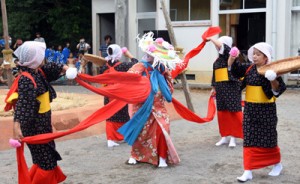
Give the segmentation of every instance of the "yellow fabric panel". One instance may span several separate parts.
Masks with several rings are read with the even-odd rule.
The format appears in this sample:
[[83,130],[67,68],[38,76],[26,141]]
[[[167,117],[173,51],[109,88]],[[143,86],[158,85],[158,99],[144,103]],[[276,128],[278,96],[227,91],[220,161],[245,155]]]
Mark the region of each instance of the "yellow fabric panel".
[[15,92],[11,94],[7,100],[7,103],[11,103],[14,101],[12,100],[17,100],[18,98],[18,94],[19,93]]
[[37,97],[37,99],[40,103],[39,113],[43,113],[48,112],[51,108],[50,104],[50,100],[49,91],[48,91],[43,94]]
[[219,68],[221,69],[216,69],[215,72],[215,81],[218,82],[227,81],[229,80],[228,73],[228,69],[226,68]]
[[246,88],[246,100],[247,102],[258,103],[274,103],[276,99],[274,96],[270,99],[268,99],[264,92],[262,88],[262,86],[253,86],[247,85]]

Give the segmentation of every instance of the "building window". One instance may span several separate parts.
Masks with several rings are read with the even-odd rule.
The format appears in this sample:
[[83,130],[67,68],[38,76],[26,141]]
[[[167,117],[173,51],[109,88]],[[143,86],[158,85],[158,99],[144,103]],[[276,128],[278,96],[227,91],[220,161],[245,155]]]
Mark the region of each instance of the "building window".
[[196,0],[170,0],[170,15],[171,21],[189,21],[206,20],[210,20],[210,0],[200,0],[202,1]]
[[293,0],[293,6],[300,6],[300,0]]
[[156,12],[156,0],[155,1],[153,0],[137,0],[137,10],[138,14],[140,12]]
[[220,0],[220,10],[224,10],[241,9],[245,9],[262,8],[266,8],[266,0]]

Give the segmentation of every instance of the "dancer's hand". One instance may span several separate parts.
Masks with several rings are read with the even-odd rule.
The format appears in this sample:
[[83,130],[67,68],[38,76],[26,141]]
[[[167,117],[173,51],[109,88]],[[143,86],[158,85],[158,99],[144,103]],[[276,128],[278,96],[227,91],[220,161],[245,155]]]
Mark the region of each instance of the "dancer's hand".
[[66,72],[66,77],[69,79],[75,79],[77,76],[77,72],[78,74],[77,69],[78,68],[74,68],[70,67],[72,68],[68,68]]
[[213,98],[214,97],[216,96],[216,92],[214,86],[211,90],[210,94]]
[[21,144],[18,140],[14,139],[10,138],[12,139],[9,139],[9,143],[11,147],[16,148],[20,147],[21,145]]
[[233,49],[232,47],[229,53],[231,57],[236,58],[237,58],[240,53],[239,49],[237,47],[233,47]]
[[274,81],[277,77],[277,74],[272,70],[267,70],[265,73],[265,77],[270,81]]
[[20,123],[18,122],[14,122],[13,129],[13,139],[15,139],[19,141],[22,141],[20,140],[24,137],[23,136],[20,126]]

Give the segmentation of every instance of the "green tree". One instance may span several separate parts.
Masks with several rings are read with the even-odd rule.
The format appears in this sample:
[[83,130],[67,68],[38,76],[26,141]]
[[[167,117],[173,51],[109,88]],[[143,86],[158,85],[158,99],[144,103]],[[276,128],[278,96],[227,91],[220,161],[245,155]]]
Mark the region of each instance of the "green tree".
[[[48,46],[64,45],[66,41],[70,42],[73,50],[81,37],[84,37],[87,41],[91,43],[92,28],[91,23],[91,1],[83,0],[10,0],[6,0],[8,19],[8,25],[9,33],[12,37],[14,42],[16,38],[22,38],[24,41],[29,40],[34,40],[36,32],[40,32],[45,39]],[[2,27],[2,21],[0,26]]]

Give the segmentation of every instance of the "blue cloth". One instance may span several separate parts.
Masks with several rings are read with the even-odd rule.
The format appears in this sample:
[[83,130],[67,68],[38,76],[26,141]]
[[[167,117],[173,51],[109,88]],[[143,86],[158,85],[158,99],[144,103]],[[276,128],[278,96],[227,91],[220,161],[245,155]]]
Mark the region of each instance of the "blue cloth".
[[55,60],[55,50],[53,50],[49,48],[47,50],[46,48],[45,55],[45,56],[48,62],[54,62]]
[[56,51],[55,53],[54,60],[56,63],[65,64],[66,64],[66,61],[64,59],[64,55],[60,52],[62,51]]
[[166,81],[163,75],[159,72],[163,70],[161,70],[161,67],[159,71],[158,67],[160,67],[160,66],[153,68],[152,65],[147,62],[143,62],[146,68],[150,68],[149,67],[153,69],[153,71],[149,71],[150,77],[151,86],[151,90],[150,94],[143,105],[142,106],[129,121],[122,126],[118,131],[120,133],[124,136],[124,140],[130,145],[133,145],[148,119],[151,113],[155,95],[159,90],[160,89],[162,94],[167,101],[171,103],[172,97],[172,95],[170,91]]
[[6,40],[2,39],[0,41],[0,46],[3,47],[5,46],[5,41]]
[[67,62],[68,57],[69,58],[70,53],[70,49],[66,47],[62,50],[62,54],[64,57],[63,56],[63,61],[66,65]]

